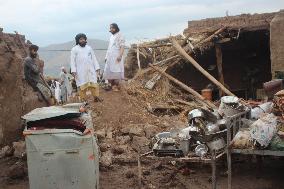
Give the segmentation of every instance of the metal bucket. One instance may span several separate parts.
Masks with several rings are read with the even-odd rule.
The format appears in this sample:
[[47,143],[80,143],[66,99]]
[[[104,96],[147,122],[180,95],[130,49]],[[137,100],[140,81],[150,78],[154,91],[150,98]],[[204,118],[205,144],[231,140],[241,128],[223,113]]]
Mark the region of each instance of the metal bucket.
[[220,114],[220,115],[231,116],[235,115],[243,111],[244,111],[244,106],[241,104],[240,103],[238,98],[234,96],[225,96],[221,98],[221,103],[218,110]]

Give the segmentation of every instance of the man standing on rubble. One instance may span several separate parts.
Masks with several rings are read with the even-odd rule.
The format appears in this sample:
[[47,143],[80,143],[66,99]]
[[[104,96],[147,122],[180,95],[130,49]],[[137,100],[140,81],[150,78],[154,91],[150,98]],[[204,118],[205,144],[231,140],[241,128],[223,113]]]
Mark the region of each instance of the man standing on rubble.
[[45,81],[42,75],[42,69],[36,64],[37,52],[39,48],[37,45],[31,45],[29,48],[29,56],[25,58],[24,63],[24,72],[25,78],[27,82],[34,90],[38,92],[38,96],[41,101],[42,97],[43,99],[47,104],[48,106],[53,104],[52,99],[52,94],[51,90]]
[[110,38],[109,44],[105,59],[106,65],[105,64],[104,75],[104,79],[109,81],[114,91],[118,91],[119,89],[119,84],[122,79],[124,79],[124,66],[123,55],[124,51],[125,41],[123,37],[117,24],[113,22],[110,26],[110,32],[112,35]]
[[86,95],[87,91],[90,91],[93,97],[95,102],[102,101],[99,97],[99,87],[97,83],[97,78],[100,74],[100,67],[93,50],[88,44],[87,46],[87,38],[85,34],[80,33],[76,35],[75,39],[76,43],[76,46],[72,48],[71,53],[71,72],[74,77],[76,81],[76,83],[79,89],[79,93],[80,99],[86,101]]

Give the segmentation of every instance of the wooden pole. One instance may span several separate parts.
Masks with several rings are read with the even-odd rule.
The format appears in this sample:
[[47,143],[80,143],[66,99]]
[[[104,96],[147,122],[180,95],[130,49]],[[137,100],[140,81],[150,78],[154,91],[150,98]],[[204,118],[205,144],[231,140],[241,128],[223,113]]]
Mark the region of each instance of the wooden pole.
[[184,50],[178,43],[175,39],[172,38],[172,41],[173,45],[178,52],[187,60],[197,69],[206,77],[211,81],[223,91],[228,95],[232,96],[236,96],[231,92],[218,81],[211,75],[198,64],[191,56],[187,54]]
[[137,61],[139,69],[140,72],[141,69],[140,61],[139,52],[139,45],[137,43]]
[[230,150],[231,136],[232,136],[231,133],[231,128],[230,124],[227,124],[227,144],[226,148],[227,154],[227,160],[228,176],[228,181],[227,185],[228,184],[227,188],[230,189],[232,188],[232,171],[231,156],[231,148]]
[[227,27],[225,26],[219,29],[211,35],[208,37],[200,41],[196,44],[194,45],[196,46],[200,45],[200,44],[208,42],[212,40],[215,36],[224,31]]
[[158,62],[152,64],[155,65],[162,64],[166,62],[177,58],[181,56],[178,55],[173,56],[171,57]]
[[213,109],[217,109],[215,105],[212,102],[205,100],[206,99],[202,96],[200,94],[190,87],[181,82],[170,75],[166,73],[162,70],[161,69],[156,67],[151,64],[149,64],[150,67],[159,72],[164,76],[166,77],[173,82],[178,85],[185,90],[192,94],[198,99],[200,103],[206,106],[208,106]]
[[138,155],[137,161],[138,159],[138,183],[139,189],[142,189],[142,171],[140,157],[140,152]]
[[212,189],[216,189],[216,185],[217,187],[216,182],[216,152],[214,149],[211,153],[212,157],[211,156],[212,160],[211,158],[212,170]]
[[[221,46],[217,44],[216,44],[215,48],[216,54],[216,60],[218,72],[219,80],[222,85],[224,85],[223,67],[222,58],[223,57],[222,54]],[[221,97],[223,96],[223,92],[220,88],[219,92],[219,96]]]

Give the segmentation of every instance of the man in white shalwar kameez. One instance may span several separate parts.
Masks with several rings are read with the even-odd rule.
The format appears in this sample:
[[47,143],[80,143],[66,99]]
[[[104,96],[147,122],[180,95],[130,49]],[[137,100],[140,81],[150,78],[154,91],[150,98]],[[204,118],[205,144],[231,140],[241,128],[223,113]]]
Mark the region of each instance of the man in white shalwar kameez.
[[55,81],[55,98],[58,103],[61,103],[61,97],[60,99],[61,94],[60,83],[57,81]]
[[79,94],[80,98],[82,101],[86,101],[87,94],[87,91],[90,91],[93,97],[95,102],[102,101],[99,97],[99,87],[97,83],[97,77],[99,76],[100,72],[100,67],[93,50],[90,46],[86,44],[87,42],[87,38],[85,34],[78,34],[75,38],[76,42],[76,46],[72,48],[71,53],[71,72],[74,77],[76,81],[76,83],[79,89]]
[[114,23],[110,25],[110,33],[111,31],[112,35],[110,38],[109,44],[105,59],[106,65],[105,64],[104,75],[104,79],[108,81],[111,85],[114,91],[118,91],[119,87],[119,84],[122,79],[124,79],[124,63],[123,56],[125,43],[125,39],[124,38],[120,32],[120,30],[117,24]]
[[65,68],[63,67],[62,66],[60,76],[61,92],[61,97],[62,103],[66,103],[68,101],[71,94],[71,86],[68,76],[68,74]]

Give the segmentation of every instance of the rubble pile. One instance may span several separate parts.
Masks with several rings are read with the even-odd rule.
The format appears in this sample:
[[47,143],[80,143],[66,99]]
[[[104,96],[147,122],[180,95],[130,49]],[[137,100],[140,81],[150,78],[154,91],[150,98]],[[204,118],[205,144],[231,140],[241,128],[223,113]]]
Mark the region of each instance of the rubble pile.
[[[164,77],[148,66],[150,64],[156,65],[166,72],[171,72],[174,66],[185,62],[172,46],[171,41],[173,37],[177,41],[182,45],[184,50],[190,54],[198,56],[209,44],[212,37],[212,33],[206,33],[208,34],[196,35],[195,39],[184,38],[180,35],[150,42],[146,42],[138,45],[133,45],[130,49],[126,58],[125,69],[126,77],[129,78],[126,88],[128,94],[134,97],[134,102],[136,99],[138,104],[143,106],[149,110],[158,109],[163,107],[165,109],[174,109],[178,111],[177,114],[181,114],[184,119],[190,110],[203,106],[192,95],[186,92],[167,78]],[[221,30],[215,31],[214,36],[218,34]],[[137,59],[137,51],[139,51],[139,62]],[[193,44],[197,45],[193,48]],[[138,65],[140,65],[140,70]]]
[[[222,45],[225,49],[227,44],[235,44],[245,42],[246,35],[250,35],[252,31],[259,31],[259,34],[264,31],[269,31],[269,24],[276,14],[273,13],[259,15],[243,15],[226,18],[207,19],[195,22],[190,22],[188,28],[184,30],[184,35],[170,36],[170,37],[132,45],[127,56],[125,68],[126,75],[129,79],[127,89],[128,94],[136,98],[137,104],[145,108],[154,115],[162,115],[162,111],[173,112],[169,110],[174,110],[184,121],[188,121],[188,127],[184,125],[185,128],[175,132],[170,131],[159,133],[154,137],[155,141],[152,149],[157,156],[163,155],[186,156],[195,151],[193,155],[201,156],[197,149],[202,148],[206,153],[213,150],[224,150],[226,144],[225,140],[227,130],[226,125],[231,117],[242,113],[249,114],[249,119],[244,120],[247,125],[250,121],[253,127],[251,128],[250,135],[254,134],[259,135],[265,131],[259,125],[275,125],[272,127],[268,126],[269,134],[269,142],[277,131],[275,124],[277,122],[267,122],[269,120],[275,120],[271,117],[267,118],[260,116],[262,112],[271,113],[272,111],[273,102],[261,103],[256,107],[252,107],[245,101],[239,99],[225,86],[222,69],[214,70],[219,73],[210,72],[216,65],[200,65],[194,60],[199,60],[202,55],[208,51],[213,51],[215,58],[214,62],[219,68],[218,61],[223,60],[218,55],[218,48]],[[212,82],[220,89],[219,96],[229,95],[216,102],[212,102],[212,96],[200,96],[197,92],[186,87],[179,80],[182,76],[179,75],[178,70],[182,70],[184,65],[190,63],[201,73],[201,75]],[[205,112],[209,112],[213,113],[215,117],[215,121],[208,121],[208,117],[204,116]],[[245,146],[252,144],[252,139],[244,142]],[[191,118],[187,115],[196,114],[202,115]],[[188,146],[194,146],[195,149],[188,149]],[[191,83],[183,79],[184,84]],[[255,136],[255,138],[264,138],[264,136]],[[195,83],[194,88],[200,90]],[[274,103],[274,107],[282,108]],[[249,90],[256,86],[250,85]],[[254,139],[254,146],[256,147],[256,139]],[[242,85],[234,87],[240,89]],[[209,87],[204,89],[215,90]],[[261,119],[267,120],[264,124]],[[186,148],[183,147],[183,143],[186,143]],[[252,91],[252,96],[257,96]],[[185,137],[183,133],[188,133]],[[220,79],[217,82],[215,78]],[[208,71],[203,67],[206,66]],[[260,92],[259,86],[261,83],[257,87]],[[200,100],[207,103],[200,102]]]
[[0,151],[0,160],[1,162],[4,161],[8,162],[8,166],[7,170],[0,175],[1,178],[4,178],[8,180],[11,179],[21,179],[25,178],[28,174],[27,168],[26,157],[26,153],[25,142],[23,141],[19,141],[17,142],[13,142],[13,145],[11,146],[5,145]]

